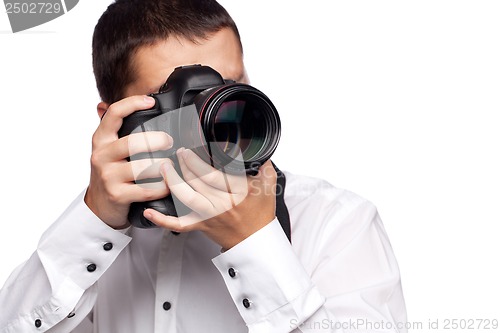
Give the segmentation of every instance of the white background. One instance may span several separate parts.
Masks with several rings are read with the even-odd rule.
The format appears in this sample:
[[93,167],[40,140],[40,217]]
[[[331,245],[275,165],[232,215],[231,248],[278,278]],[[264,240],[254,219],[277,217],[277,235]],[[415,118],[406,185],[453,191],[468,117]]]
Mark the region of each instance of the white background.
[[[373,201],[378,207],[399,262],[410,321],[423,323],[424,331],[429,320],[453,318],[475,319],[500,318],[499,256],[500,190],[499,126],[500,82],[500,1],[423,0],[415,1],[247,1],[223,0],[223,4],[238,22],[245,49],[245,57],[252,84],[267,93],[275,103],[282,117],[283,137],[274,160],[283,169],[327,179],[336,186],[349,189]],[[95,107],[99,101],[91,69],[91,37],[94,25],[110,1],[82,1],[63,17],[23,33],[12,34],[3,7],[0,16],[0,109],[1,113],[0,258],[0,286],[6,280],[10,272],[33,252],[42,233],[88,183],[91,136],[98,123]]]

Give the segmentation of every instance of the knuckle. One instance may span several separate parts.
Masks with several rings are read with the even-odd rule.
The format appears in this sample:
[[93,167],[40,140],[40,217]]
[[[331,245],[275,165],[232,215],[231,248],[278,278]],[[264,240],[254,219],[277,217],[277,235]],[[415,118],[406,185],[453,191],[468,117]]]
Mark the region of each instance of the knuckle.
[[118,109],[116,103],[110,105],[106,112],[107,114],[112,116],[116,116],[118,112]]
[[91,166],[95,167],[101,165],[102,157],[100,153],[96,151],[92,153],[90,158]]
[[108,168],[102,171],[100,176],[101,180],[104,184],[108,184],[112,182],[114,174],[115,173]]
[[120,191],[113,190],[108,188],[107,194],[109,202],[116,204],[120,204],[122,199],[121,198]]

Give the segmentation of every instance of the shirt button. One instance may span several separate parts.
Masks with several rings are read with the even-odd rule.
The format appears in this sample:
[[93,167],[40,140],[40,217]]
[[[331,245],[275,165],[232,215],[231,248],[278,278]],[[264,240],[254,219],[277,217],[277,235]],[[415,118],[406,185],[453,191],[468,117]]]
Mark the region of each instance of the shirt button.
[[93,264],[89,264],[87,267],[87,271],[89,272],[93,272],[95,271],[97,267],[96,265],[92,263]]
[[251,307],[251,301],[246,298],[242,301],[244,307],[248,309],[249,308]]
[[40,319],[36,319],[35,322],[35,326],[36,328],[40,328],[42,324],[42,321]]
[[232,268],[229,268],[228,273],[231,278],[235,278],[237,274],[237,272],[234,268],[230,267]]
[[171,303],[169,302],[164,302],[163,304],[163,308],[166,312],[167,311],[171,309]]
[[113,244],[109,242],[108,242],[103,245],[103,249],[106,251],[110,251],[113,247]]

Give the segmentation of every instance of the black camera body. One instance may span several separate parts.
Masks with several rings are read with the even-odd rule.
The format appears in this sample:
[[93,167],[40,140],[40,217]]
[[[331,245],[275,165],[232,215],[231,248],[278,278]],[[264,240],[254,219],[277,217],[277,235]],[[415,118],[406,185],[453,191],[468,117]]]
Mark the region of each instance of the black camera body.
[[[173,138],[173,146],[170,150],[135,154],[129,160],[161,158],[171,158],[179,171],[175,153],[178,148],[190,149],[206,162],[215,168],[227,173],[256,175],[261,165],[271,157],[278,145],[281,129],[279,116],[276,109],[267,96],[252,86],[223,79],[218,72],[207,66],[191,65],[176,68],[169,77],[158,93],[149,95],[155,99],[155,105],[150,109],[137,111],[125,118],[118,134],[120,138],[133,133],[152,131],[164,131]],[[186,214],[191,211],[178,200],[174,201],[172,195],[163,199],[145,202],[137,202],[130,205],[129,220],[135,227],[148,228],[156,226],[142,215],[145,208],[152,208],[167,215],[178,216]],[[135,182],[144,183],[156,181],[160,179],[147,179]]]

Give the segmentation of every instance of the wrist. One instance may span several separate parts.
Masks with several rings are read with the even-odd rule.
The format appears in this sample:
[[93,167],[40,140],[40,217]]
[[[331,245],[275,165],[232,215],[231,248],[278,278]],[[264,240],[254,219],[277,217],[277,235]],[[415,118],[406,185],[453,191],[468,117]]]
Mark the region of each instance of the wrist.
[[[206,230],[205,234],[221,246],[223,252],[227,251],[245,240],[266,226],[274,220],[276,216],[272,215],[261,219],[246,223],[246,222],[239,223],[233,228],[225,228],[221,230]],[[248,219],[245,221],[249,221]]]
[[90,186],[89,186],[86,191],[84,198],[84,202],[93,214],[104,223],[110,227],[116,230],[120,230],[128,228],[130,225],[130,223],[125,215],[118,212],[114,212],[110,209],[103,208],[99,207],[98,200],[94,200],[94,197],[91,195]]

